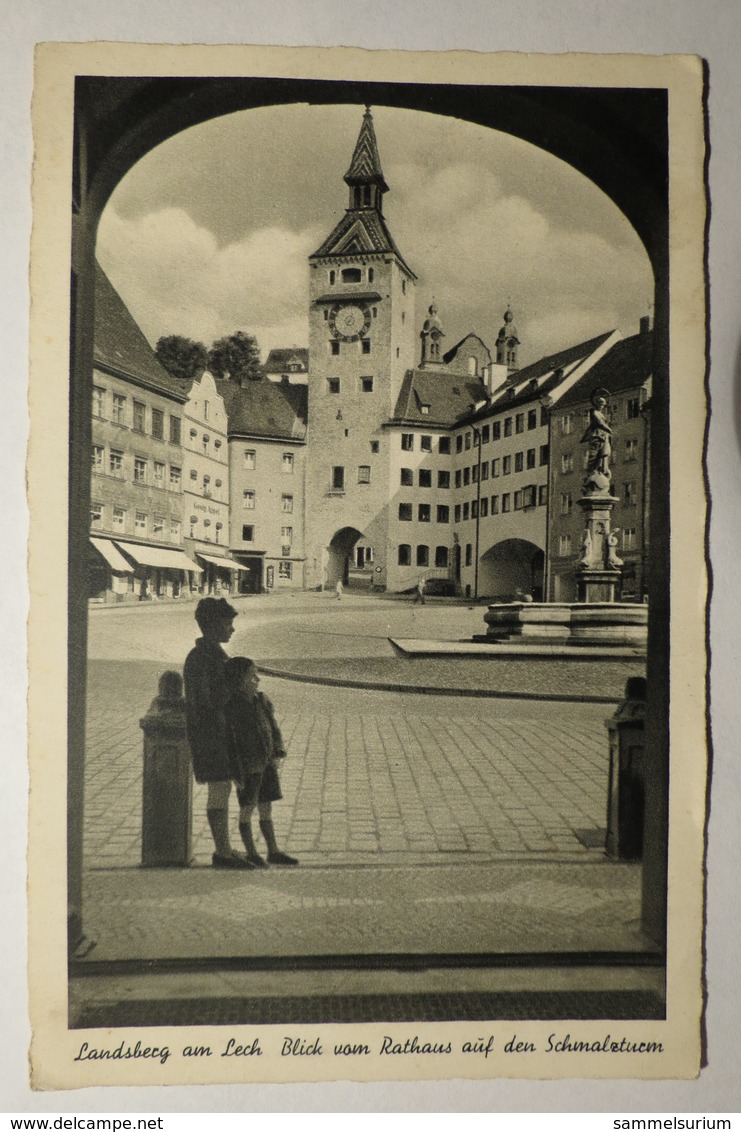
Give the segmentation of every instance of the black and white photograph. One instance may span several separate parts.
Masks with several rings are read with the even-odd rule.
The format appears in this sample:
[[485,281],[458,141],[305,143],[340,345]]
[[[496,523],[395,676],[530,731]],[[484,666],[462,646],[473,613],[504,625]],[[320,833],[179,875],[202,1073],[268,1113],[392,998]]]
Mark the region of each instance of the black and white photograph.
[[[31,408],[32,578],[66,558],[66,582],[32,601],[32,941],[55,940],[32,965],[35,1074],[60,1085],[241,1080],[530,1076],[689,1077],[699,1069],[705,741],[703,75],[697,59],[382,56],[244,51],[240,60],[199,49],[45,47],[38,55],[38,161],[34,265],[39,288]],[[41,369],[53,358],[70,376],[48,401]],[[63,503],[53,519],[32,509],[43,484]],[[44,449],[55,421],[59,465]],[[58,1010],[46,1016],[52,968]]]

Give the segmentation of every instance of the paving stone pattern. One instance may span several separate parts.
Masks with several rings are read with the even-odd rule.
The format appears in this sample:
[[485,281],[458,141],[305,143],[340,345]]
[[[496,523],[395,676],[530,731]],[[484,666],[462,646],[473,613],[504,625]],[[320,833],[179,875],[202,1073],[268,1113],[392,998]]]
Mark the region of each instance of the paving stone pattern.
[[[275,703],[289,754],[282,775],[284,800],[275,805],[276,826],[287,848],[301,857],[302,864],[335,865],[403,861],[410,864],[447,859],[532,854],[590,854],[575,834],[604,827],[607,783],[607,746],[604,720],[610,709],[597,705],[506,705],[501,701],[408,695],[323,688],[264,678],[263,686]],[[164,666],[160,661],[92,660],[90,664],[86,775],[85,848],[87,866],[135,866],[140,860],[142,741],[139,719],[145,714]],[[205,817],[205,789],[194,788],[193,844],[196,862],[208,863],[212,848]],[[236,803],[232,803],[233,840],[237,846]]]

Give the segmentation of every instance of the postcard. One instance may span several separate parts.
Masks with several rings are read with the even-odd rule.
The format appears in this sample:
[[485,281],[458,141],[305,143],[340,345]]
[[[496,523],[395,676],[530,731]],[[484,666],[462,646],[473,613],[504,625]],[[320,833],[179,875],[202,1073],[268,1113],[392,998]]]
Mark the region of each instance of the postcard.
[[705,490],[703,472],[706,349],[703,67],[695,57],[373,52],[359,50],[48,43],[37,48],[32,279],[30,497],[30,986],[33,1087],[471,1078],[687,1078],[698,1074],[701,1056],[704,831],[707,779]]

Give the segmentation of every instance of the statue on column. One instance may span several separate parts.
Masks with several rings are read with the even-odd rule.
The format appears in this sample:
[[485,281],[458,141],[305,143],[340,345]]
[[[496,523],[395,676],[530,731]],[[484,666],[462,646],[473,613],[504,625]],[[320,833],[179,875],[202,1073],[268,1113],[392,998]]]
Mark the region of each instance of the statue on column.
[[611,480],[610,459],[612,452],[612,430],[606,415],[609,394],[607,390],[599,389],[593,392],[588,426],[581,439],[581,443],[588,443],[588,450],[586,472],[583,488],[586,494],[609,494]]

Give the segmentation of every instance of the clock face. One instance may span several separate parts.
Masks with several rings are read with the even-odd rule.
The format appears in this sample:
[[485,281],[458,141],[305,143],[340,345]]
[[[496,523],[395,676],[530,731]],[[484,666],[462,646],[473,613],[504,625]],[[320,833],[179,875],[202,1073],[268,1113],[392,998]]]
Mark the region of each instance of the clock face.
[[366,333],[370,325],[371,317],[369,308],[350,303],[336,306],[331,310],[329,319],[331,330],[335,336],[347,341],[356,341]]

